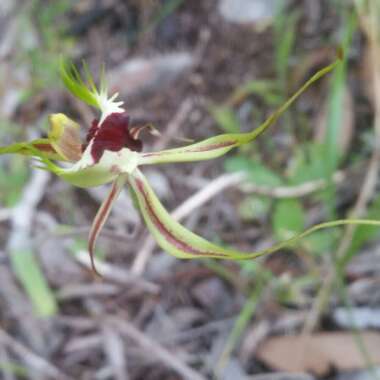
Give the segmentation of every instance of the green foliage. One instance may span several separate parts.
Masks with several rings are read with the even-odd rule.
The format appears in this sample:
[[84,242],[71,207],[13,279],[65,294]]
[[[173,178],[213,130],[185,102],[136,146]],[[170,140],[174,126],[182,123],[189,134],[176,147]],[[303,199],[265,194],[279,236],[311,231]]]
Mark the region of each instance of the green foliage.
[[34,307],[35,314],[42,317],[47,317],[56,314],[58,307],[54,294],[49,287],[42,271],[41,270],[32,250],[24,250],[22,251],[15,251],[10,253],[12,268],[21,284],[22,284]]
[[234,112],[230,107],[224,106],[217,107],[211,107],[210,111],[215,120],[223,131],[227,133],[238,133],[240,130],[239,125],[240,125],[239,121]]
[[232,157],[225,159],[225,170],[232,172],[237,172],[241,171],[246,173],[249,181],[250,180],[255,184],[274,187],[279,186],[283,184],[283,180],[279,175],[262,163],[257,160],[251,159],[242,155]]
[[[73,40],[65,34],[65,29],[66,25],[64,16],[73,4],[68,0],[58,0],[47,2],[40,0],[34,0],[19,16],[20,20],[26,29],[30,30],[30,35],[38,35],[38,44],[18,50],[18,60],[22,63],[26,61],[30,67],[32,83],[25,94],[26,98],[34,95],[36,91],[56,86],[58,79],[57,67],[59,66],[60,56],[71,49]],[[29,21],[34,20],[34,25]]]
[[305,144],[296,146],[288,168],[287,169],[287,180],[290,185],[299,185],[306,182],[321,179],[323,179],[325,175],[325,161],[322,159],[325,148],[322,144],[314,143],[305,143]]
[[275,59],[275,65],[278,79],[284,95],[285,95],[286,85],[286,78],[288,71],[291,54],[295,44],[296,24],[299,18],[299,14],[297,11],[287,12],[285,10],[286,4],[282,1],[278,1],[277,6],[277,17],[275,17],[274,27]]
[[[88,73],[86,76],[87,82],[85,83],[82,79],[80,74],[78,70],[74,64],[67,63],[62,59],[59,65],[60,71],[60,75],[64,84],[71,93],[79,99],[88,104],[94,107],[99,108],[98,100],[95,95],[98,91],[92,78]],[[84,69],[87,74],[88,72],[88,68],[84,63]]]
[[7,207],[11,207],[15,205],[19,199],[22,191],[27,179],[28,175],[28,171],[23,158],[19,157],[16,157],[8,161],[7,165],[0,166],[0,201]]
[[244,198],[240,203],[238,207],[239,214],[241,218],[245,221],[259,220],[266,219],[270,212],[271,204],[271,200],[266,197],[251,195],[253,196],[248,196]]
[[[374,238],[379,237],[379,230],[371,226],[363,227],[365,226],[358,226],[355,230],[352,239],[351,244],[346,254],[343,259],[342,263],[348,263],[351,258],[367,243],[374,239]],[[367,217],[373,219],[380,219],[380,196],[378,196],[373,202],[368,209]]]
[[280,240],[288,239],[300,233],[304,230],[305,220],[305,213],[303,208],[301,202],[296,199],[287,199],[278,201],[274,208],[272,223],[274,232],[277,239]]

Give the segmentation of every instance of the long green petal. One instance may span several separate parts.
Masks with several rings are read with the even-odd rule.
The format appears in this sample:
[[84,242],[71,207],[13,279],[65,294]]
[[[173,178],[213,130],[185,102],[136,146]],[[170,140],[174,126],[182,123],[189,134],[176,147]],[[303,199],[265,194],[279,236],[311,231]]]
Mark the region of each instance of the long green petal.
[[265,122],[251,132],[238,134],[224,134],[210,138],[206,140],[193,144],[184,147],[149,153],[143,153],[140,164],[154,164],[180,162],[196,161],[212,159],[223,155],[233,148],[250,142],[259,136],[269,127],[276,122],[279,117],[292,105],[297,98],[315,82],[333,70],[339,63],[340,63],[340,59],[320,70],[309,79],[301,88],[273,113],[267,118]]
[[37,139],[30,142],[21,142],[2,147],[0,147],[0,155],[5,154],[20,154],[30,156],[44,156],[50,159],[57,160],[65,161],[65,158],[58,153],[47,138],[40,138],[42,139]]
[[174,256],[187,259],[194,258],[213,258],[239,260],[245,260],[254,258],[275,252],[294,243],[318,230],[350,224],[367,225],[380,226],[380,221],[374,220],[338,220],[319,224],[308,229],[302,233],[292,238],[274,245],[270,248],[255,252],[242,252],[237,250],[225,248],[212,243],[188,230],[173,219],[165,209],[141,172],[136,170],[133,176],[130,176],[129,181],[135,195],[140,210],[147,226],[161,248]]
[[4,147],[0,147],[0,154],[19,154],[37,157],[44,157],[51,160],[66,161],[78,161],[81,155],[81,143],[79,135],[79,125],[63,114],[53,114],[49,116],[50,128],[48,134],[48,138],[42,138],[33,140],[29,142],[21,142],[12,144]]

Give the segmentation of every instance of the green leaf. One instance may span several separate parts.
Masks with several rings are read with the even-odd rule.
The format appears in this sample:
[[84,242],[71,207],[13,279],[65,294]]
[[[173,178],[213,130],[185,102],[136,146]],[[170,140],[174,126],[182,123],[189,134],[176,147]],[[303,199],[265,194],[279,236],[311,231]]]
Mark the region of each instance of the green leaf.
[[12,268],[21,284],[22,284],[25,290],[33,304],[36,315],[44,317],[55,315],[58,309],[57,303],[53,293],[49,287],[37,261],[32,251],[30,250],[23,250],[21,251],[16,251],[10,252],[10,256]]
[[320,144],[314,143],[301,146],[297,148],[295,153],[294,158],[292,158],[290,167],[287,174],[288,178],[289,184],[294,185],[298,185],[310,181],[325,178],[325,165],[322,158],[320,157],[324,157],[324,147]]
[[248,179],[254,183],[258,185],[277,187],[283,184],[282,178],[276,173],[267,167],[263,164],[257,161],[241,156],[234,156],[236,157],[227,158],[225,161],[225,166],[226,170],[231,172],[238,171],[243,171],[248,175]]
[[16,204],[20,197],[24,186],[28,177],[28,170],[25,165],[25,161],[22,157],[18,157],[9,161],[9,162],[3,169],[0,165],[0,201],[7,207],[12,207]]
[[304,210],[301,203],[295,199],[287,199],[278,201],[275,207],[273,218],[273,226],[274,232],[278,240],[288,239],[302,232],[304,227],[305,219]]
[[236,116],[235,112],[231,108],[224,106],[218,107],[211,107],[210,111],[213,117],[218,124],[225,132],[230,133],[238,133],[240,130],[240,123]]
[[239,214],[242,220],[249,221],[256,220],[260,220],[266,217],[269,213],[272,201],[268,197],[254,196],[248,196],[241,201],[238,208]]
[[[306,237],[302,245],[304,247],[309,251],[316,254],[321,255],[330,252],[334,249],[336,243],[339,236],[335,230],[326,230],[322,231],[316,231],[313,235]],[[375,229],[377,227],[371,227]],[[364,227],[367,228],[369,227]]]

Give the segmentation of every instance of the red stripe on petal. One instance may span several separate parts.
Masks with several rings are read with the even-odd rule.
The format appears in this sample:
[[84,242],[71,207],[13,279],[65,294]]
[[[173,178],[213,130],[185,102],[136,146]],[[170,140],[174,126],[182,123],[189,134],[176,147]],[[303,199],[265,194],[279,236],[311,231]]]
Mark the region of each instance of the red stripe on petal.
[[217,258],[223,258],[227,256],[224,253],[208,251],[203,251],[193,247],[173,234],[173,232],[162,223],[153,206],[148,192],[145,188],[143,180],[136,178],[137,187],[144,200],[145,205],[151,220],[155,226],[168,242],[174,246],[178,249],[189,254],[193,255],[206,256],[204,255],[211,256]]
[[43,152],[48,153],[56,153],[55,149],[53,147],[50,143],[35,143],[37,144],[33,144],[33,147]]
[[177,149],[169,150],[154,152],[143,153],[143,157],[158,157],[164,155],[174,154],[189,153],[195,153],[206,152],[223,148],[232,147],[238,143],[234,140],[230,140],[232,141],[226,141],[224,142],[211,144],[197,147],[188,148],[184,147],[181,151]]
[[93,222],[89,235],[88,249],[90,257],[92,270],[98,275],[100,276],[99,272],[96,269],[94,259],[94,253],[96,241],[101,229],[105,223],[108,216],[111,210],[113,204],[121,190],[125,180],[119,177],[113,184],[110,192],[107,197],[103,202],[98,211]]

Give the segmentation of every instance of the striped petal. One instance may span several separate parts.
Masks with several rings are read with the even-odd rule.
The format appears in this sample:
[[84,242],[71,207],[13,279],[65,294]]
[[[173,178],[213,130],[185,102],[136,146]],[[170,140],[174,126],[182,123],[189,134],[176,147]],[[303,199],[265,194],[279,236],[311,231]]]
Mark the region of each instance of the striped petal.
[[0,155],[5,154],[19,154],[29,156],[41,157],[42,156],[55,160],[60,160],[65,161],[65,158],[58,153],[55,149],[48,138],[41,138],[41,139],[37,139],[30,142],[21,142],[2,147],[0,147]]
[[136,199],[139,208],[147,226],[161,248],[167,252],[179,258],[189,259],[194,258],[211,258],[241,260],[253,259],[268,254],[278,251],[283,248],[293,244],[305,237],[318,230],[351,224],[380,226],[380,221],[374,220],[354,220],[352,219],[340,220],[318,224],[291,238],[274,245],[270,248],[255,252],[244,252],[219,246],[210,242],[188,230],[172,218],[162,205],[144,176],[138,169],[128,179]]
[[42,138],[27,142],[15,143],[4,147],[0,147],[0,154],[19,154],[37,157],[44,157],[53,160],[74,162],[80,159],[82,154],[82,150],[79,132],[79,125],[67,117],[63,114],[53,114],[49,116],[50,128],[48,134],[48,138]]
[[206,160],[215,158],[224,155],[233,148],[251,142],[268,129],[294,102],[297,98],[315,82],[325,75],[333,70],[340,62],[339,58],[338,60],[322,69],[312,76],[301,88],[273,113],[268,117],[266,121],[250,133],[232,134],[225,134],[213,137],[200,142],[179,148],[142,154],[140,164],[155,164]]
[[95,267],[94,259],[94,255],[95,245],[100,232],[107,219],[110,212],[114,203],[123,187],[126,181],[126,176],[122,175],[117,178],[113,183],[110,191],[108,195],[101,205],[96,215],[89,233],[88,249],[91,261],[91,265],[94,272],[99,275]]

